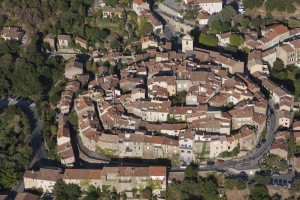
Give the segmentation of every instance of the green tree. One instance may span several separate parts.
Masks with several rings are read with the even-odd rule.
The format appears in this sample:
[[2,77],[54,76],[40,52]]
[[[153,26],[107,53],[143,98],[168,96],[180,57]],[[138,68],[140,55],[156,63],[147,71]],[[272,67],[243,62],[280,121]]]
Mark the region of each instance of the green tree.
[[243,0],[243,4],[245,8],[250,9],[258,8],[262,6],[263,2],[263,0]]
[[300,184],[300,179],[298,178],[299,179],[295,179],[290,189],[290,192],[293,194],[299,192]]
[[291,28],[296,28],[300,27],[300,21],[298,19],[290,18],[288,21],[288,26]]
[[186,100],[186,96],[187,92],[185,91],[180,91],[182,92],[177,92],[176,95],[173,95],[172,104],[176,105],[177,104],[185,104]]
[[53,194],[56,200],[71,200],[78,199],[81,195],[81,190],[79,186],[75,184],[67,184],[62,180],[58,180],[55,184],[53,190]]
[[256,183],[263,185],[265,185],[269,183],[270,179],[269,177],[260,175],[261,174],[256,174],[253,179]]
[[244,38],[240,35],[235,34],[231,34],[230,39],[230,45],[238,47],[242,45],[244,42]]
[[214,35],[202,34],[201,34],[199,38],[199,43],[206,46],[214,47],[218,46],[218,40]]
[[148,19],[143,19],[145,18],[141,19],[139,24],[138,25],[138,35],[141,37],[153,32],[153,26],[146,20]]
[[114,40],[110,42],[110,47],[113,49],[120,49],[121,47],[121,43],[118,39],[114,39]]
[[281,59],[277,58],[273,65],[272,69],[271,70],[271,76],[275,77],[275,78],[283,80],[287,79],[287,75],[288,75],[286,70],[285,69],[284,63]]
[[268,190],[266,186],[267,185],[256,184],[250,191],[249,200],[267,200],[269,197]]
[[104,1],[106,4],[107,5],[114,7],[118,4],[118,0],[104,0]]

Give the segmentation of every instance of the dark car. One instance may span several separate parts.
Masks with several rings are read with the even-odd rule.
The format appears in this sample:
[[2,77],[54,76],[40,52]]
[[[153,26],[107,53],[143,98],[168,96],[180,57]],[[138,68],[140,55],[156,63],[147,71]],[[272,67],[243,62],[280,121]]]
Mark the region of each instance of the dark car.
[[282,179],[279,179],[278,185],[281,186],[283,186],[283,182]]
[[283,180],[283,186],[286,187],[288,186],[287,181],[288,180]]
[[208,161],[207,164],[208,166],[212,166],[215,165],[215,162],[211,161]]
[[274,185],[277,186],[278,184],[278,179],[274,179]]
[[260,148],[261,146],[261,144],[259,142],[256,146],[256,148]]
[[269,185],[273,185],[273,180],[274,182],[273,178],[270,178]]

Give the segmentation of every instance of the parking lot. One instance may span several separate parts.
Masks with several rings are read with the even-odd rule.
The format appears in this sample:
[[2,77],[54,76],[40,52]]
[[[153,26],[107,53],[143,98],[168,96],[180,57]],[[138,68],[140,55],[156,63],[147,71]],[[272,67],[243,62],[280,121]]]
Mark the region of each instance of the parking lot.
[[272,185],[280,187],[285,187],[290,188],[292,183],[293,178],[292,174],[284,173],[286,174],[281,174],[278,176],[274,176],[273,174],[270,178],[270,180],[269,184]]

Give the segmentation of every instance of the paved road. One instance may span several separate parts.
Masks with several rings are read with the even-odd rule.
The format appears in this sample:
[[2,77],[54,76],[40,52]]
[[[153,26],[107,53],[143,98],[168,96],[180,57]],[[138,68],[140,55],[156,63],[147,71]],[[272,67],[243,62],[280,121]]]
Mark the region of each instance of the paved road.
[[[41,120],[39,120],[35,106],[30,106],[30,102],[26,100],[17,101],[9,98],[5,98],[5,99],[0,100],[0,108],[4,108],[10,105],[15,105],[20,108],[28,115],[30,122],[32,130],[32,136],[31,141],[33,152],[33,158],[29,166],[29,168],[31,167],[38,161],[42,158],[47,158],[47,151],[45,147],[44,142],[43,135],[41,131],[42,129],[42,124]],[[19,193],[23,192],[24,188],[24,183],[22,178],[18,183],[16,187],[11,190],[15,193]]]

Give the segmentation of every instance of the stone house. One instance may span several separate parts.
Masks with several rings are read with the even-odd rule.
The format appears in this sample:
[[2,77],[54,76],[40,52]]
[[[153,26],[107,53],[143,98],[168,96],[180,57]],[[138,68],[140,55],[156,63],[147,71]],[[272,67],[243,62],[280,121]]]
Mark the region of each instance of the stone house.
[[84,39],[78,36],[75,38],[75,44],[77,44],[83,48],[86,49],[88,49],[88,42]]
[[22,40],[24,33],[21,29],[22,28],[16,27],[3,27],[2,31],[1,32],[1,37],[5,40],[14,40],[18,41]]
[[272,154],[280,156],[282,159],[287,160],[288,156],[288,144],[286,139],[284,138],[280,138],[282,139],[276,139],[274,140],[272,146],[271,144],[270,153]]
[[69,35],[58,35],[58,47],[61,48],[65,48],[69,47],[71,40],[71,36]]
[[65,69],[65,73],[64,73],[66,78],[71,79],[72,79],[77,75],[79,75],[83,73],[83,64],[77,60],[75,59],[71,59],[69,63],[66,65]]

